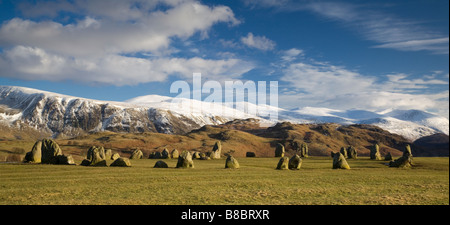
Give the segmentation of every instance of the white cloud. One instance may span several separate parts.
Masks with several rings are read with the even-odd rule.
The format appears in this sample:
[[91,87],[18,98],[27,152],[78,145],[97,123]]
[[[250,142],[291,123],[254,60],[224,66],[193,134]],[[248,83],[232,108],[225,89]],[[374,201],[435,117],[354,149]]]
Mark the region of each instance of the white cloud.
[[401,109],[418,109],[422,110],[435,111],[448,118],[448,90],[441,92],[429,94],[422,93],[424,88],[430,88],[430,85],[448,85],[448,81],[444,80],[422,78],[424,79],[410,78],[405,74],[389,74],[384,77],[388,79],[381,79],[376,77],[363,75],[357,72],[348,70],[344,68],[320,62],[312,63],[297,62],[291,64],[284,69],[281,80],[287,83],[287,91],[280,93],[280,105],[285,107],[294,108],[308,106],[348,110],[346,109],[382,110],[390,108]]
[[298,49],[294,48],[291,49],[286,51],[283,51],[282,54],[283,54],[282,59],[285,61],[292,61],[296,59],[298,58],[296,57],[303,54],[303,50]]
[[276,44],[275,42],[263,36],[254,36],[253,33],[247,33],[249,34],[245,37],[241,37],[241,42],[249,47],[255,48],[264,51],[272,50],[275,48]]
[[[189,77],[194,72],[202,72],[205,76],[216,77],[226,76],[238,77],[252,69],[254,65],[235,58],[223,60],[204,59],[197,57],[192,58],[172,57],[170,55],[179,51],[171,46],[173,39],[186,40],[198,33],[205,37],[210,29],[217,23],[226,23],[233,26],[241,22],[235,18],[233,11],[228,6],[208,6],[194,0],[156,0],[152,1],[136,0],[76,0],[72,2],[66,1],[23,3],[20,7],[25,15],[55,17],[60,12],[69,12],[80,15],[82,19],[68,24],[52,20],[33,21],[29,19],[15,18],[4,22],[0,28],[0,47],[4,49],[0,54],[1,76],[30,80],[71,80],[87,83],[95,83],[120,86],[167,80],[172,75]],[[148,59],[133,57],[136,53],[149,56]]]
[[202,72],[206,78],[210,79],[223,80],[227,78],[238,78],[243,74],[254,68],[253,65],[247,62],[238,59],[216,60],[209,60],[196,57],[192,58],[167,58],[147,59],[123,56],[111,54],[98,58],[89,58],[83,57],[79,58],[67,57],[46,52],[45,50],[37,48],[18,46],[5,52],[0,58],[0,66],[3,72],[2,76],[10,77],[28,80],[46,80],[57,81],[70,80],[85,83],[90,83],[120,86],[151,82],[159,82],[167,80],[169,76],[175,75],[181,78],[191,78],[193,72]]

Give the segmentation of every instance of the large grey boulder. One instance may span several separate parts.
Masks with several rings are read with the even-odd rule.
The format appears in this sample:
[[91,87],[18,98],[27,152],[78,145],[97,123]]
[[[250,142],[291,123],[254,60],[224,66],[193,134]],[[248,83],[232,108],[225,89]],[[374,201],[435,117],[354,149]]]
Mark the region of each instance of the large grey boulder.
[[83,160],[81,164],[83,166],[107,166],[105,158],[104,149],[105,148],[95,147],[97,146],[93,146],[87,150],[87,159]]

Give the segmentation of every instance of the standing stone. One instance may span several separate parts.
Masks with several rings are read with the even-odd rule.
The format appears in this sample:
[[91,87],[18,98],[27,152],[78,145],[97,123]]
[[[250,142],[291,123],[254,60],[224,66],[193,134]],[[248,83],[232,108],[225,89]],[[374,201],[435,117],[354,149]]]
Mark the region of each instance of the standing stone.
[[357,151],[355,147],[351,146],[350,145],[347,149],[347,155],[349,159],[357,159],[358,155],[357,157]]
[[37,141],[34,145],[31,151],[26,154],[24,162],[34,163],[41,163],[41,157],[42,153],[41,151],[42,141]]
[[112,156],[112,150],[111,149],[107,149],[106,151],[105,149],[105,159],[110,159]]
[[302,143],[300,146],[300,157],[307,158],[309,153],[308,146],[306,143]]
[[344,158],[348,158],[347,153],[347,149],[345,147],[341,147],[340,152],[344,157]]
[[157,161],[154,166],[154,168],[169,168],[167,163],[166,163],[163,161]]
[[385,157],[385,161],[391,161],[393,158],[391,153],[389,152]]
[[279,170],[285,170],[289,169],[289,158],[287,157],[281,157],[279,161],[276,169]]
[[220,141],[217,141],[214,146],[210,155],[210,158],[213,159],[219,159],[221,158],[221,154],[222,146]]
[[173,149],[171,153],[173,159],[178,159],[179,155],[179,153],[177,149]]
[[246,157],[256,157],[256,153],[254,152],[246,152]]
[[[92,147],[88,149],[87,155],[87,159],[83,160],[81,164],[83,166],[107,166],[106,161],[102,156],[101,154],[102,152],[102,148],[99,148],[95,146],[92,146]],[[103,151],[103,157],[105,156],[104,153],[104,148]]]
[[195,152],[193,153],[192,154],[192,158],[195,159],[201,159],[200,153],[199,152]]
[[194,168],[194,162],[193,162],[191,154],[187,151],[183,151],[179,157],[178,160],[176,167],[177,168]]
[[285,147],[280,143],[278,143],[275,150],[275,157],[284,157],[285,151]]
[[134,160],[135,159],[143,159],[143,154],[141,150],[137,149],[134,151],[133,152],[130,157],[130,159]]
[[58,157],[59,155],[63,155],[62,152],[62,151],[59,146],[56,142],[50,139],[44,139],[43,141],[42,139],[41,154],[41,163],[44,164],[58,164]]
[[129,159],[127,158],[120,157],[118,158],[112,163],[111,164],[110,166],[113,167],[131,167],[131,163]]
[[379,145],[377,144],[375,144],[371,147],[370,152],[370,159],[373,160],[382,160],[381,153],[380,155],[379,149]]
[[119,157],[120,159],[120,155],[118,153],[114,153],[111,157],[111,160],[115,160],[114,161],[118,159]]
[[302,160],[300,156],[296,154],[297,155],[295,155],[289,159],[288,169],[289,168],[291,170],[298,170],[300,169],[302,164]]
[[58,158],[58,164],[63,165],[74,165],[76,164],[72,156],[73,155],[59,155]]
[[162,151],[161,155],[161,159],[170,159],[171,157],[169,152],[166,148]]
[[229,155],[228,156],[226,160],[225,167],[225,168],[236,169],[240,168],[240,166],[238,162],[233,156]]
[[413,155],[412,156],[412,151],[410,146],[411,145],[407,144],[406,143],[405,148],[403,152],[403,156],[408,157],[408,156],[412,157]]
[[333,169],[350,169],[350,167],[347,162],[344,156],[339,152],[333,154]]
[[389,162],[389,167],[405,168],[409,168],[412,167],[412,157],[409,155],[407,154],[403,156],[396,160]]

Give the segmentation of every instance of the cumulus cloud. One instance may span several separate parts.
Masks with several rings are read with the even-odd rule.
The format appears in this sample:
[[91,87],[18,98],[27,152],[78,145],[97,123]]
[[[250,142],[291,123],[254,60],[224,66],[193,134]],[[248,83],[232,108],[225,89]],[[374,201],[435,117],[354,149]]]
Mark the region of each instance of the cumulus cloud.
[[405,74],[391,74],[385,75],[382,79],[379,77],[364,75],[358,72],[349,70],[345,68],[328,64],[323,62],[307,63],[303,62],[294,62],[287,66],[283,71],[283,75],[281,80],[287,83],[285,91],[280,94],[280,105],[293,108],[308,106],[319,107],[325,107],[335,109],[347,109],[384,110],[388,108],[405,109],[417,109],[437,112],[444,116],[448,117],[448,90],[429,94],[423,93],[423,88],[430,88],[430,85],[442,85],[442,87],[448,86],[448,80],[438,79],[433,77],[415,78],[411,78]]
[[[208,6],[193,0],[156,0],[152,1],[134,0],[94,0],[77,0],[73,1],[40,1],[23,3],[20,7],[28,17],[40,16],[55,17],[60,12],[71,12],[79,15],[70,24],[46,19],[35,21],[30,19],[16,18],[4,22],[0,28],[0,47],[4,48],[0,55],[0,64],[3,70],[1,76],[32,80],[42,79],[55,81],[60,80],[74,80],[88,83],[92,82],[110,85],[128,85],[166,80],[170,75],[191,76],[193,72],[201,72],[212,77],[227,75],[239,76],[251,69],[251,64],[235,58],[223,60],[171,57],[173,39],[186,40],[198,32],[204,36],[216,23],[226,23],[232,26],[239,24],[232,10],[226,6]],[[154,56],[147,58],[132,57],[136,54]]]
[[196,57],[192,58],[173,58],[163,57],[152,59],[148,59],[109,54],[99,58],[95,57],[90,58],[84,57],[76,58],[63,56],[47,52],[43,49],[23,46],[18,46],[8,50],[0,57],[0,66],[3,70],[2,76],[10,77],[28,80],[49,80],[56,81],[71,80],[80,82],[120,86],[127,85],[133,85],[141,83],[166,81],[170,75],[185,79],[191,78],[193,72],[202,72],[207,78],[211,79],[222,80],[226,78],[237,78],[253,68],[252,64],[238,59],[216,60],[210,60]]
[[245,37],[242,37],[241,40],[242,43],[249,47],[258,49],[264,51],[272,50],[275,48],[276,44],[275,42],[263,36],[254,36],[253,33],[247,33],[249,34]]

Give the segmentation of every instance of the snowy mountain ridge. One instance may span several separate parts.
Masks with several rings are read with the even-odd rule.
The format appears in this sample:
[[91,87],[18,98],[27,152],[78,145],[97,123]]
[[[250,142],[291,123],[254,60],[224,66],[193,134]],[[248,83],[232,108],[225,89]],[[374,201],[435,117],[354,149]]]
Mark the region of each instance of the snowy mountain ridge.
[[[366,124],[375,125],[392,133],[399,134],[412,141],[422,137],[438,133],[449,134],[449,119],[430,113],[418,110],[387,110],[380,112],[374,112],[362,110],[339,110],[324,108],[305,107],[293,110],[289,110],[273,107],[247,104],[254,107],[257,111],[256,116],[234,108],[233,104],[208,103],[189,99],[176,99],[169,97],[154,95],[137,97],[124,102],[102,101],[75,97],[28,88],[8,86],[0,86],[0,123],[15,127],[26,126],[51,133],[55,136],[61,135],[74,136],[87,132],[105,131],[124,132],[139,132],[182,133],[208,125],[217,125],[236,119],[256,118],[263,124],[269,126],[281,121],[288,121],[296,123],[336,123],[344,125],[355,124]],[[269,121],[269,114],[278,112],[278,121]]]

